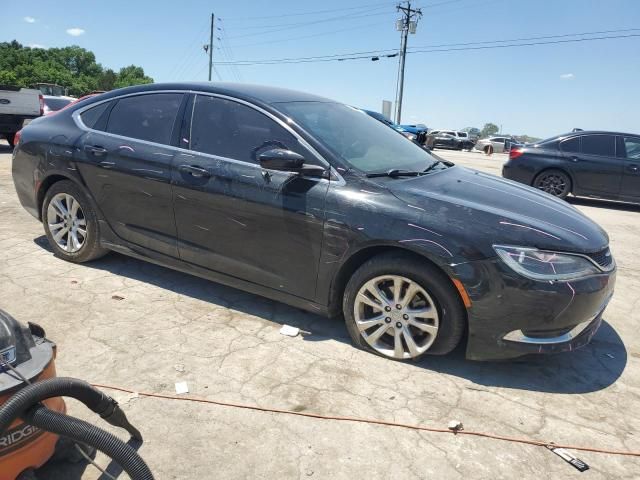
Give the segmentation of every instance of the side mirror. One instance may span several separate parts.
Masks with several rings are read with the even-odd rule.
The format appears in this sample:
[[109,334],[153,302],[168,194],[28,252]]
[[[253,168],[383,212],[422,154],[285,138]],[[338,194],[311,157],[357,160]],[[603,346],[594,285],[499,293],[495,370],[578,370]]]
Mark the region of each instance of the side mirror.
[[258,158],[261,166],[266,169],[281,171],[299,171],[304,164],[304,157],[297,153],[289,150],[281,149],[271,149],[260,154]]
[[265,169],[280,171],[293,172],[308,176],[323,176],[327,170],[323,167],[304,163],[305,160],[303,156],[293,151],[282,149],[273,149],[261,153],[258,157],[261,167]]

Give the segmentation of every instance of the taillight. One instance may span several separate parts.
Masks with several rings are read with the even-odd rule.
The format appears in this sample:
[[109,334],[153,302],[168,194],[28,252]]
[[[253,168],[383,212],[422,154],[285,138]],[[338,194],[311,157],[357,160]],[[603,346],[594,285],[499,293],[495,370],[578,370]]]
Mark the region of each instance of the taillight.
[[13,141],[14,145],[18,145],[21,135],[21,129],[14,134],[14,138]]
[[512,160],[517,158],[523,155],[524,153],[523,149],[521,148],[511,148],[509,155],[509,158]]
[[44,99],[42,94],[39,95],[40,112],[40,116],[42,116],[44,113],[45,104]]

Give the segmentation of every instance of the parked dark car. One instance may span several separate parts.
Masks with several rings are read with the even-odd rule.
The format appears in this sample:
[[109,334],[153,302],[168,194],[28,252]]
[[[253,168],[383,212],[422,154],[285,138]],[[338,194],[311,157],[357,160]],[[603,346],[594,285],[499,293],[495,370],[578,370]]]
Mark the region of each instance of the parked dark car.
[[503,177],[533,186],[560,198],[565,198],[568,194],[640,203],[640,135],[599,131],[577,131],[569,134],[557,136],[533,145],[512,147],[509,160],[503,167]]
[[42,223],[52,249],[61,259],[81,263],[96,259],[111,250],[180,270],[325,315],[343,315],[354,344],[369,351],[400,360],[447,353],[466,337],[469,359],[509,358],[523,354],[571,350],[590,342],[614,289],[615,267],[605,231],[570,205],[536,190],[440,160],[357,109],[316,96],[280,89],[237,84],[175,83],[130,87],[90,98],[25,127],[13,156],[13,179],[21,204]]
[[474,147],[474,143],[465,132],[460,132],[452,130],[434,130],[429,133],[429,136],[433,138],[433,147],[448,148],[459,150],[470,150]]

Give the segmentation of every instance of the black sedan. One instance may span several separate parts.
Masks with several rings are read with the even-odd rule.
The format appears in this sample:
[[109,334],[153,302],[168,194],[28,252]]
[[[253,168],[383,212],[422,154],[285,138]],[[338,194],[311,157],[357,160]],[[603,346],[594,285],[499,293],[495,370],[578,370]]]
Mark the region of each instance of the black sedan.
[[503,177],[533,186],[560,198],[565,198],[568,194],[640,203],[640,135],[595,131],[575,131],[569,134],[554,137],[534,145],[519,146],[511,149],[509,161],[503,166]]
[[527,353],[572,350],[590,341],[614,289],[615,267],[605,231],[571,206],[537,190],[441,161],[360,110],[319,97],[281,89],[234,84],[178,83],[130,87],[90,98],[26,127],[14,152],[13,177],[21,204],[44,225],[45,233],[57,257],[79,263],[97,259],[111,250],[184,271],[325,315],[343,315],[354,344],[397,361],[450,352],[466,336],[467,356],[474,359],[507,358]]

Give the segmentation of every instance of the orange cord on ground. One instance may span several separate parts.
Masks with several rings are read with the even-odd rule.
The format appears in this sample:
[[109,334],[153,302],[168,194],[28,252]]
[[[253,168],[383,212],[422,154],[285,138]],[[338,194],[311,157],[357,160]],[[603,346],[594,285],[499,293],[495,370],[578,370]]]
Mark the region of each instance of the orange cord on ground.
[[415,430],[458,435],[465,435],[489,438],[498,440],[543,447],[565,448],[565,449],[599,453],[614,455],[640,457],[640,452],[596,448],[572,445],[568,445],[493,434],[476,431],[464,430],[453,431],[449,429],[423,426],[363,418],[325,415],[281,409],[256,406],[255,405],[239,404],[186,396],[179,396],[139,391],[116,386],[97,384],[91,384],[95,387],[135,394],[140,396],[201,403],[266,412],[299,416],[320,419],[354,422],[397,427],[406,428]]

